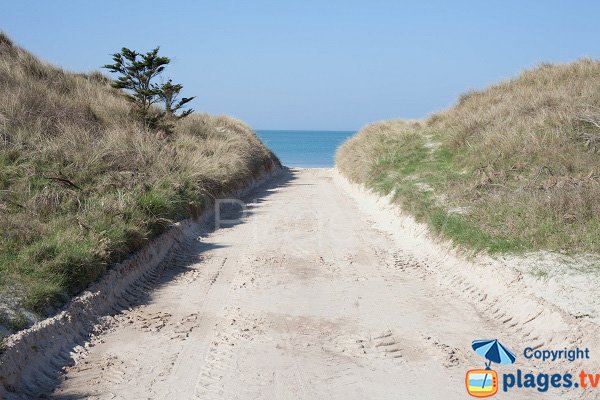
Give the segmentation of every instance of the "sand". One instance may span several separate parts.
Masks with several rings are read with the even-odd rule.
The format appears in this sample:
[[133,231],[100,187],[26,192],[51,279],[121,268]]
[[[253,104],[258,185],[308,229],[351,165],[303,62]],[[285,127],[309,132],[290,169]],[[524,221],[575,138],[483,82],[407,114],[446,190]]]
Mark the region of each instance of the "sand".
[[[555,363],[550,366],[525,360],[520,356],[524,346],[558,347],[584,345],[590,347],[597,338],[597,325],[577,318],[532,292],[516,270],[501,268],[488,258],[467,261],[448,246],[430,240],[425,229],[381,199],[347,182],[332,169],[291,169],[246,196],[246,211],[243,219],[215,230],[208,223],[191,230],[153,284],[143,288],[143,301],[115,315],[103,319],[103,326],[87,343],[72,350],[73,360],[49,393],[50,398],[69,399],[466,399],[464,384],[466,370],[484,367],[484,360],[470,349],[471,340],[498,338],[518,355],[517,365],[496,367],[499,374],[517,369],[560,371],[576,370],[575,364]],[[575,391],[561,392],[555,389],[550,396],[533,390],[514,390],[498,398],[523,399],[548,398],[593,398],[594,392]],[[42,393],[42,388],[30,384],[25,395],[13,398],[26,398]],[[598,360],[583,365],[599,374]],[[234,206],[223,217],[236,218],[240,214]]]

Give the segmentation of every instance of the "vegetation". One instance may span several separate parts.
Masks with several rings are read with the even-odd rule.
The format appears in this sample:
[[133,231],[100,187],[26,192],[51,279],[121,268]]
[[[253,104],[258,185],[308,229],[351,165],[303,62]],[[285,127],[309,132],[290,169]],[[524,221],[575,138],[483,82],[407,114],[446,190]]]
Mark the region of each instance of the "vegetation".
[[200,212],[215,197],[239,187],[279,162],[246,125],[229,117],[194,114],[174,122],[174,133],[166,140],[158,140],[139,120],[121,91],[111,87],[111,81],[98,73],[76,74],[45,64],[0,34],[0,216],[2,223],[0,239],[0,307],[17,320],[4,324],[16,328],[24,326],[21,311],[31,310],[43,315],[81,290],[104,273],[111,265],[142,246],[175,221]]
[[517,78],[491,87],[483,91],[464,94],[454,106],[423,121],[389,121],[369,125],[342,146],[337,155],[337,166],[351,181],[363,183],[383,194],[389,194],[419,221],[427,223],[433,231],[466,248],[494,252],[542,250],[573,252],[600,252],[600,62],[585,59],[566,65],[544,65],[523,73]]
[[[171,128],[169,124],[175,118],[182,118],[191,114],[194,110],[190,109],[181,112],[179,115],[175,114],[195,97],[178,99],[180,93],[183,88],[182,84],[173,84],[170,78],[166,83],[160,84],[153,82],[164,70],[170,62],[170,58],[158,55],[159,48],[157,47],[147,53],[142,54],[124,47],[121,52],[113,54],[114,64],[108,64],[103,67],[113,72],[119,74],[118,79],[111,84],[114,88],[126,90],[125,97],[135,105],[134,109],[140,117],[142,122],[148,127],[156,127],[161,120],[166,127]],[[164,111],[160,112],[151,106],[160,102],[164,103]]]

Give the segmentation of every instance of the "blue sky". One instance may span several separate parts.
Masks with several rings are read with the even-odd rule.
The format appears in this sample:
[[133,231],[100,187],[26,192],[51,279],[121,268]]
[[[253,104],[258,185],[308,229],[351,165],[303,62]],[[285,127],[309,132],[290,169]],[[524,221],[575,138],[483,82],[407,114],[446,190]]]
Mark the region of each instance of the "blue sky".
[[541,62],[568,62],[581,57],[600,58],[600,1],[511,0],[461,1],[311,1],[143,1],[20,1],[0,4],[0,27],[19,44],[46,60],[71,70],[84,71],[93,70],[110,61],[110,54],[124,46],[145,51],[159,44],[163,54],[174,59],[166,76],[184,84],[184,95],[197,95],[193,105],[197,111],[229,114],[244,120],[257,129],[313,129],[354,130],[369,122],[393,118],[419,118],[449,106],[462,92],[483,87]]

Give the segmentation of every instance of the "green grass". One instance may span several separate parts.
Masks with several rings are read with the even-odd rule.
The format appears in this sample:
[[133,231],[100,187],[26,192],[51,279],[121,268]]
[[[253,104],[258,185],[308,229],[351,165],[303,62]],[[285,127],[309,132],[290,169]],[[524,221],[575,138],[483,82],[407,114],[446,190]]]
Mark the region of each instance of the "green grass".
[[600,252],[600,173],[600,62],[586,59],[564,65],[544,65],[523,73],[517,78],[492,86],[485,90],[462,95],[455,105],[422,121],[385,121],[369,125],[341,146],[336,155],[336,164],[340,171],[353,182],[361,183],[381,193],[394,193],[395,200],[419,221],[427,224],[432,231],[466,249],[496,253],[545,250],[570,254]]
[[13,331],[17,331],[23,329],[27,327],[28,322],[25,316],[21,313],[17,313],[10,321],[9,326]]
[[[47,315],[101,276],[111,267],[164,231],[175,221],[196,216],[216,197],[240,188],[245,183],[278,164],[278,160],[262,143],[248,126],[230,117],[194,114],[177,121],[170,136],[162,139],[136,121],[122,93],[112,88],[107,79],[98,74],[74,74],[44,63],[26,51],[14,45],[0,32],[0,210],[2,228],[0,239],[0,305],[18,317],[23,309]],[[17,318],[15,322],[5,322],[14,330],[21,329],[24,320]]]
[[389,155],[378,160],[373,166],[367,185],[383,195],[394,193],[393,200],[400,203],[404,209],[414,216],[416,220],[427,224],[434,233],[451,239],[456,244],[478,251],[485,250],[491,253],[522,250],[523,242],[502,236],[486,233],[465,215],[451,213],[438,197],[443,188],[461,179],[461,175],[455,169],[452,152],[442,146],[432,144],[425,135],[405,135],[393,140],[388,140],[385,144],[388,149],[401,149],[401,151],[392,151]]
[[[21,304],[27,309],[42,314],[51,306],[59,305],[102,275],[112,264],[119,261],[128,254],[139,249],[151,239],[165,230],[172,222],[189,217],[193,205],[201,209],[207,200],[200,182],[195,186],[184,173],[171,175],[153,184],[137,183],[133,188],[117,188],[99,191],[93,189],[98,183],[98,177],[87,178],[89,171],[82,171],[83,178],[75,180],[81,191],[38,177],[56,169],[52,163],[46,164],[20,156],[9,162],[6,156],[2,158],[3,168],[1,173],[2,187],[11,191],[10,203],[5,200],[9,212],[5,213],[8,223],[0,240],[0,286],[5,296],[19,295]],[[30,210],[29,204],[35,203],[37,198],[40,202],[34,214]],[[227,184],[218,184],[216,193],[227,188]],[[11,204],[27,204],[26,209]],[[50,199],[40,196],[49,193]],[[71,177],[80,175],[72,172]]]

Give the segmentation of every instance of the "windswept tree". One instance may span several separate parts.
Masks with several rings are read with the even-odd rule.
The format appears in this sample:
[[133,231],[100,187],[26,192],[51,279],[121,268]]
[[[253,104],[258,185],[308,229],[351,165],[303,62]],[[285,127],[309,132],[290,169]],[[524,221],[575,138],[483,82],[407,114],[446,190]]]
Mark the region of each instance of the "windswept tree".
[[[173,119],[173,117],[182,118],[190,114],[193,110],[189,109],[176,114],[180,110],[195,97],[178,99],[183,86],[179,84],[173,84],[170,78],[166,83],[160,84],[153,82],[163,71],[170,62],[170,58],[158,55],[159,46],[144,54],[124,47],[120,52],[112,55],[114,63],[102,66],[119,75],[112,85],[116,88],[125,90],[127,98],[133,103],[143,122],[148,127],[155,127],[161,118]],[[164,111],[157,113],[151,113],[152,105],[163,102]]]
[[179,95],[183,87],[181,84],[173,84],[171,78],[165,83],[156,87],[158,90],[158,96],[164,104],[166,116],[172,118],[182,118],[192,113],[194,109],[188,109],[183,111],[179,114],[176,113],[188,103],[194,99],[195,97],[184,98],[184,97],[179,100]]

